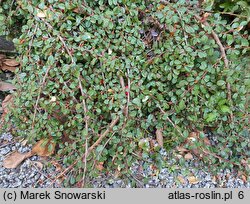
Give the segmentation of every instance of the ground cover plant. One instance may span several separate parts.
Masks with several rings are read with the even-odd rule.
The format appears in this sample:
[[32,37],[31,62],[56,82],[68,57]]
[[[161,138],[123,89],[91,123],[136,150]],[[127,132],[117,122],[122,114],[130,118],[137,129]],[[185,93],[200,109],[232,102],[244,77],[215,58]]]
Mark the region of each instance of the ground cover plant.
[[[248,24],[247,19],[229,24],[219,14],[201,9],[196,1],[176,1],[102,0],[96,1],[88,0],[82,1],[76,0],[66,1],[52,0],[46,1],[1,1],[0,17],[4,24],[0,31],[1,35],[9,34],[16,25],[22,25],[20,31],[15,33],[14,41],[21,66],[16,70],[14,84],[17,90],[12,94],[13,100],[9,104],[7,113],[2,120],[5,125],[4,131],[9,130],[15,135],[20,135],[27,138],[32,142],[42,140],[48,152],[53,152],[56,159],[62,159],[67,168],[61,174],[65,174],[73,169],[74,173],[70,184],[80,183],[83,187],[86,176],[95,178],[100,172],[112,172],[127,173],[134,160],[153,158],[160,169],[164,164],[158,153],[161,147],[170,150],[180,146],[191,150],[215,170],[233,166],[245,172],[249,171],[250,155],[248,106],[249,72],[249,36],[246,30],[240,29]],[[217,143],[213,146],[205,136],[210,131],[217,137]]]

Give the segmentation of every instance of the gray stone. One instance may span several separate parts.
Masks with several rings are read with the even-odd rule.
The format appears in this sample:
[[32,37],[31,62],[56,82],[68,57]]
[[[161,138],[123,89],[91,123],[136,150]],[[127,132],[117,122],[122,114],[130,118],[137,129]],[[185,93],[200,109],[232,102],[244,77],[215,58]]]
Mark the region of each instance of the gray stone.
[[0,150],[0,154],[5,155],[9,153],[11,151],[10,146],[9,148],[8,146]]

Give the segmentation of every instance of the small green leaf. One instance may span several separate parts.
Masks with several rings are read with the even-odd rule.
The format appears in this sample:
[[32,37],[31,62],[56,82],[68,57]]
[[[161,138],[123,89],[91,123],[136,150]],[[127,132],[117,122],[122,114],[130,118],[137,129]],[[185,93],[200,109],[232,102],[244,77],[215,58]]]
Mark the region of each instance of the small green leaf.
[[181,100],[180,104],[179,102],[179,110],[183,110],[186,106],[184,100]]
[[140,106],[141,104],[140,99],[138,98],[133,99],[132,101],[135,105]]
[[231,45],[234,41],[234,39],[232,35],[228,34],[227,37],[227,41],[228,45]]
[[225,84],[226,82],[222,80],[218,80],[220,81],[217,81],[217,85],[220,86],[226,85]]
[[77,103],[79,104],[76,104],[76,110],[80,110],[82,108],[82,104],[81,103]]
[[210,113],[207,115],[206,122],[212,122],[216,120],[217,114],[215,113]]
[[76,181],[74,176],[72,176],[71,175],[70,182],[71,185],[75,184]]
[[206,52],[198,52],[198,56],[201,58],[205,58],[207,56]]
[[54,145],[53,144],[49,144],[48,147],[48,152],[51,153],[54,151]]
[[247,39],[243,38],[241,41],[241,45],[244,46],[249,46],[249,41]]
[[48,63],[49,65],[53,65],[55,61],[53,56],[51,54],[48,58]]
[[225,105],[222,105],[221,107],[221,111],[224,113],[230,113],[231,111],[229,107]]

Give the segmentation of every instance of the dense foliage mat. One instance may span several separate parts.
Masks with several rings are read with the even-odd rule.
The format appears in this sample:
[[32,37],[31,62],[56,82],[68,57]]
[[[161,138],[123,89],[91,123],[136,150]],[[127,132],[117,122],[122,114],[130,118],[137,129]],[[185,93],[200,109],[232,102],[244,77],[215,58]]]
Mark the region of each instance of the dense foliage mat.
[[[14,94],[14,101],[5,120],[11,121],[15,134],[27,136],[31,141],[47,138],[58,143],[56,158],[64,158],[64,163],[69,166],[68,170],[73,167],[78,176],[72,183],[81,181],[88,173],[92,176],[98,175],[98,171],[115,171],[126,173],[137,158],[146,159],[152,156],[159,162],[158,154],[159,146],[151,144],[156,140],[168,150],[182,144],[187,148],[195,148],[205,153],[204,159],[216,169],[235,166],[245,171],[249,169],[250,142],[249,144],[247,93],[250,83],[248,74],[249,34],[238,27],[247,25],[247,21],[234,22],[229,24],[216,13],[202,12],[195,1],[172,3],[165,1],[117,0],[81,1],[75,0],[61,1],[57,0],[39,1],[18,0],[13,2],[2,3],[0,18],[5,20],[5,27],[1,28],[1,34],[8,34],[17,22],[23,25],[20,32],[15,35],[19,37],[14,40],[22,66],[16,73],[15,84],[17,90]],[[196,131],[201,139],[205,137],[205,133],[209,131],[216,135],[218,143],[214,145],[206,145],[198,139],[190,143],[184,143],[190,134]],[[159,167],[165,163],[158,162]]]

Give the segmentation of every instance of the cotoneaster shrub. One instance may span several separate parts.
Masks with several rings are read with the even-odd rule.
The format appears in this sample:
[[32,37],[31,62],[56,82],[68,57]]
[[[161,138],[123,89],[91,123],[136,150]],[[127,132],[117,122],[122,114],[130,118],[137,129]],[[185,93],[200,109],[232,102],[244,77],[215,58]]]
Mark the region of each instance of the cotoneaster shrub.
[[[14,104],[6,120],[10,120],[15,127],[15,134],[27,137],[33,142],[45,138],[51,138],[59,145],[55,157],[63,159],[64,164],[74,166],[76,177],[71,183],[79,182],[87,174],[94,176],[99,174],[100,166],[103,172],[117,171],[125,174],[136,159],[147,159],[153,155],[158,162],[159,167],[163,165],[157,153],[158,147],[152,148],[150,141],[155,138],[156,129],[162,129],[165,149],[171,149],[183,143],[191,132],[200,132],[200,137],[204,137],[204,132],[211,131],[218,137],[218,144],[214,146],[205,146],[198,141],[185,146],[189,148],[199,148],[211,152],[204,159],[216,169],[235,166],[246,172],[250,153],[248,121],[247,91],[249,87],[248,71],[249,35],[238,30],[234,24],[230,25],[217,14],[206,16],[199,12],[196,2],[188,4],[184,1],[169,3],[165,1],[135,1],[118,0],[80,1],[76,0],[66,1],[51,0],[47,1],[32,1],[21,0],[14,2],[12,19],[22,19],[21,35],[14,40],[22,65],[16,74],[15,83],[17,90],[14,96]],[[228,66],[216,41],[213,33],[215,33],[225,50]],[[91,150],[85,159],[86,149]],[[2,15],[9,15],[4,11]]]

